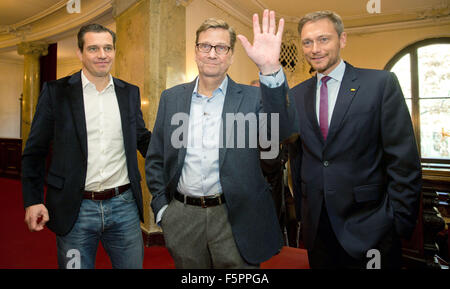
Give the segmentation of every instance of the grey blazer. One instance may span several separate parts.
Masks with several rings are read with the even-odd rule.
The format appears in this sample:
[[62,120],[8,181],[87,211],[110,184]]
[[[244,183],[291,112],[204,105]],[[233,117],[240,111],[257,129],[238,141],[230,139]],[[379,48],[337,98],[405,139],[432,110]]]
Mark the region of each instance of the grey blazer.
[[[225,147],[219,149],[219,157],[220,181],[226,201],[229,220],[237,246],[242,257],[250,264],[258,264],[270,258],[279,251],[283,243],[282,236],[269,186],[262,174],[259,158],[260,152],[258,148],[237,148],[236,144],[232,148]],[[156,120],[152,137],[146,157],[146,178],[149,190],[153,196],[151,204],[155,216],[164,205],[170,203],[176,190],[180,177],[186,154],[186,147],[176,148],[171,145],[172,134],[180,125],[171,125],[172,116],[177,113],[183,112],[189,115],[192,95],[195,85],[195,81],[192,82],[179,85],[164,91],[161,96]],[[257,114],[263,111],[259,88],[235,83],[230,77],[229,80],[222,115],[224,137],[226,129],[225,118],[226,113],[253,113]],[[249,126],[246,126],[245,133],[248,145]],[[236,134],[236,122],[233,129]]]

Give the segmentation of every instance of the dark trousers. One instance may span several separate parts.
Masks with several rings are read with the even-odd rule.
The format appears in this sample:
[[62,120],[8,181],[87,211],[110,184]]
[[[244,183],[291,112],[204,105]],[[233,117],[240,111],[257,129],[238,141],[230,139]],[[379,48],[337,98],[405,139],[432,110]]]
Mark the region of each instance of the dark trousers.
[[[335,235],[330,223],[328,214],[325,206],[323,203],[320,217],[318,229],[314,243],[313,248],[308,251],[308,257],[311,269],[366,269],[369,261],[370,263],[372,258],[357,259],[349,255],[340,244]],[[380,269],[401,269],[401,242],[393,227],[378,244],[374,249],[380,250]],[[374,268],[369,265],[369,267]]]

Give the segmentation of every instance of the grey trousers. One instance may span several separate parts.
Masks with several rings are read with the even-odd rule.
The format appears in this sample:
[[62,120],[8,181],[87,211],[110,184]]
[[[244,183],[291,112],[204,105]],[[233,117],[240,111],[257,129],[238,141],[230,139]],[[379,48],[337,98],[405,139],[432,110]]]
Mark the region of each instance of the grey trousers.
[[228,218],[228,212],[225,204],[205,208],[185,204],[177,200],[173,199],[164,213],[161,220],[166,246],[174,260],[177,269],[206,269],[210,268],[219,269],[239,269],[237,268],[254,269],[259,268],[259,264],[256,265],[248,264],[241,256],[236,245]]

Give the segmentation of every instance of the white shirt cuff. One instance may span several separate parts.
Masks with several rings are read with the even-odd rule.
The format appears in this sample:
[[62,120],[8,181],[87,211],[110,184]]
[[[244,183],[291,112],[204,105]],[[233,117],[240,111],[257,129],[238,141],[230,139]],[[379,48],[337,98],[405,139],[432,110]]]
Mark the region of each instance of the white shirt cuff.
[[162,216],[166,209],[167,209],[168,205],[166,205],[162,207],[157,214],[156,222],[159,227],[160,225],[160,221],[161,223]]
[[260,78],[260,82],[270,88],[275,88],[280,86],[284,83],[286,79],[282,68],[274,75],[261,75],[263,74],[259,73]]

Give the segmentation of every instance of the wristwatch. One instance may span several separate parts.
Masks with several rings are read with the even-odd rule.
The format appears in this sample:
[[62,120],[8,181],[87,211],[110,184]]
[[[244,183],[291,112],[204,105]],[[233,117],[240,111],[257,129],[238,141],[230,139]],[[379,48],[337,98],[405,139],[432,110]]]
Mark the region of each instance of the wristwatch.
[[282,68],[279,69],[276,71],[272,73],[268,74],[261,74],[264,76],[270,76],[275,77],[281,69]]

